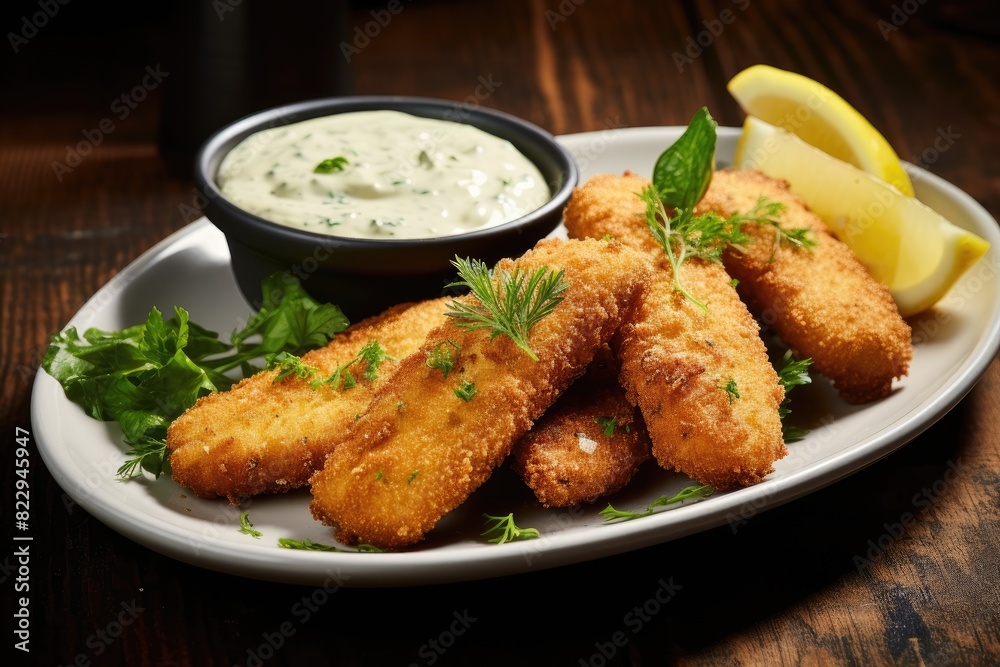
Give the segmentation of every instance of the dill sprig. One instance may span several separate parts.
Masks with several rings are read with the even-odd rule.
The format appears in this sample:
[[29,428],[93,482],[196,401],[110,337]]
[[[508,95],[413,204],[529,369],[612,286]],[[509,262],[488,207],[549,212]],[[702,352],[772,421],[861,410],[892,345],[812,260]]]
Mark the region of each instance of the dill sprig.
[[452,301],[445,315],[458,319],[457,325],[468,330],[491,329],[491,340],[501,334],[506,335],[535,361],[539,358],[527,343],[531,329],[542,319],[551,313],[563,299],[563,294],[568,285],[563,270],[553,271],[546,267],[540,267],[529,275],[518,269],[492,272],[481,260],[456,258],[452,263],[456,268],[461,279],[449,285],[469,288],[480,304],[468,304],[458,301]]
[[157,477],[161,474],[169,472],[169,453],[165,440],[149,437],[142,437],[136,441],[127,441],[130,447],[126,452],[126,456],[131,456],[118,469],[116,475],[125,479],[130,479],[142,470],[147,470]]
[[290,538],[278,538],[278,545],[282,548],[310,551],[341,552],[342,553],[383,553],[384,550],[369,544],[359,544],[355,550],[343,549],[330,545],[312,542],[309,538],[302,540],[297,540]]
[[772,226],[775,230],[775,239],[769,261],[773,260],[775,253],[783,241],[799,248],[808,248],[816,246],[816,240],[811,236],[812,230],[805,228],[784,228],[778,218],[787,210],[783,203],[771,200],[762,195],[757,200],[754,206],[749,212],[735,214],[726,221],[739,226],[745,223],[753,223]]
[[616,510],[610,504],[600,512],[606,521],[621,520],[629,520],[649,516],[655,513],[656,508],[678,503],[692,498],[703,499],[715,492],[714,487],[707,485],[692,485],[685,488],[673,496],[662,496],[648,505],[646,510],[642,512],[632,512]]
[[650,231],[667,255],[673,271],[675,288],[707,313],[707,305],[699,300],[680,283],[679,268],[688,257],[695,257],[719,263],[727,247],[742,250],[750,238],[741,231],[744,223],[771,224],[776,230],[774,251],[785,241],[802,248],[815,245],[808,229],[784,229],[777,218],[785,209],[783,204],[761,196],[750,211],[725,217],[713,212],[694,216],[694,209],[709,187],[715,169],[716,123],[704,106],[695,114],[684,133],[660,155],[654,167],[652,184],[638,194],[646,206],[645,215]]
[[488,540],[490,543],[499,544],[503,544],[510,541],[530,539],[534,539],[540,537],[539,530],[532,528],[520,528],[514,523],[513,512],[505,516],[494,516],[486,514],[483,515],[486,520],[487,528],[481,535],[485,536],[495,532],[496,536]]
[[690,256],[719,263],[727,245],[743,245],[750,238],[742,232],[739,225],[714,213],[693,216],[685,209],[675,209],[673,217],[668,213],[654,186],[650,184],[639,195],[646,206],[645,216],[650,232],[663,249],[671,265],[675,290],[681,293],[699,307],[707,312],[707,305],[695,297],[680,281],[680,267]]

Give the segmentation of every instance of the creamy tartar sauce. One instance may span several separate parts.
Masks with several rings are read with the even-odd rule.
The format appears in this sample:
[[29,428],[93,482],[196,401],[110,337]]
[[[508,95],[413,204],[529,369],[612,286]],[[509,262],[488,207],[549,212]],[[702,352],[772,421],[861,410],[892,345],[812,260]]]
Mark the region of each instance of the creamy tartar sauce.
[[222,192],[232,203],[267,220],[324,234],[357,238],[429,238],[454,235],[502,224],[542,206],[550,198],[549,188],[536,166],[507,141],[466,124],[419,117],[397,111],[381,110],[338,114],[265,130],[248,137],[224,157],[216,179]]

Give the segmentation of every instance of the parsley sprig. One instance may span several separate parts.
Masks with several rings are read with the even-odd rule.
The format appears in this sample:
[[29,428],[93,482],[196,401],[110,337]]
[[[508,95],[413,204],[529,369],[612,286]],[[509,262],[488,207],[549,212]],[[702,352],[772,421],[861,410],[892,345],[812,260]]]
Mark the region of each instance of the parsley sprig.
[[336,305],[320,304],[311,298],[292,275],[277,273],[262,281],[262,305],[243,328],[233,333],[228,344],[220,340],[219,334],[191,322],[187,310],[175,306],[174,316],[167,320],[157,308],[151,309],[145,322],[112,332],[91,328],[80,335],[74,326],[54,335],[41,364],[44,370],[61,384],[67,397],[95,419],[120,423],[130,458],[118,470],[118,476],[128,479],[145,470],[157,478],[170,470],[165,438],[168,424],[206,394],[229,389],[241,374],[245,377],[259,370],[258,360],[283,351],[291,353],[324,345],[336,334],[348,326],[348,320]]
[[448,286],[468,287],[480,303],[469,304],[458,301],[451,302],[445,315],[458,319],[457,325],[468,330],[491,329],[491,340],[501,334],[506,335],[535,361],[539,359],[528,343],[529,332],[539,321],[551,313],[563,299],[563,294],[568,286],[563,270],[553,271],[546,267],[540,267],[529,275],[518,269],[492,272],[481,260],[457,258],[451,263],[457,268],[460,279]]
[[790,400],[788,393],[794,387],[812,383],[808,370],[812,363],[812,359],[796,360],[793,356],[791,350],[787,350],[783,356],[781,364],[777,369],[779,384],[785,389],[786,395],[779,408],[779,415],[782,421],[783,438],[787,442],[800,439],[808,434],[808,430],[785,423],[785,417],[792,411],[788,407]]

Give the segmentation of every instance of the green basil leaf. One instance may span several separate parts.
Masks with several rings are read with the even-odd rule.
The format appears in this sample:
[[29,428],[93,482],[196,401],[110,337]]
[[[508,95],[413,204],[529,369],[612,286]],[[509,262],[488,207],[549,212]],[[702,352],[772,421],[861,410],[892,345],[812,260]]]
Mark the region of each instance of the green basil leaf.
[[667,208],[680,209],[689,214],[708,189],[715,166],[716,130],[717,124],[706,108],[698,110],[682,136],[662,153],[655,164],[653,172],[653,183],[662,202]]

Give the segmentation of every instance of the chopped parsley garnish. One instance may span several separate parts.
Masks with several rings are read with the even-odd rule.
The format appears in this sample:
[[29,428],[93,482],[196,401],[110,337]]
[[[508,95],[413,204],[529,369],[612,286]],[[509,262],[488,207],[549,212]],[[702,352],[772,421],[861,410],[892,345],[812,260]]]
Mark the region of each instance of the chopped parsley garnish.
[[438,344],[434,349],[427,352],[427,358],[426,363],[428,367],[441,370],[444,378],[447,378],[449,373],[453,370],[461,349],[457,344],[450,340]]
[[265,368],[270,370],[278,367],[279,371],[272,383],[277,383],[286,378],[292,376],[305,380],[319,372],[318,368],[306,365],[302,361],[301,357],[285,352],[281,352],[275,355],[268,355],[266,358],[266,364]]
[[240,527],[238,532],[249,535],[257,539],[262,537],[263,533],[255,529],[249,518],[249,512],[243,511],[240,516]]
[[[388,354],[377,340],[372,339],[362,347],[356,356],[347,362],[338,366],[330,376],[311,380],[310,385],[314,390],[326,384],[334,389],[349,390],[357,385],[357,380],[350,369],[356,364],[363,363],[365,367],[361,374],[362,378],[370,382],[377,379],[380,366],[387,359],[397,359]],[[277,382],[292,375],[307,381],[318,373],[319,369],[303,364],[300,358],[288,353],[282,353],[268,358],[268,368],[277,368],[282,369],[273,382]]]
[[595,417],[594,419],[595,423],[599,424],[603,430],[604,436],[610,437],[614,435],[617,419],[616,417]]
[[467,402],[471,401],[474,396],[476,395],[477,391],[474,383],[469,381],[463,381],[460,387],[453,389],[456,396]]
[[495,276],[481,260],[456,258],[452,263],[458,271],[461,280],[448,285],[469,288],[480,304],[472,305],[452,300],[445,315],[458,319],[457,325],[470,330],[491,329],[491,339],[502,334],[506,335],[512,340],[534,360],[539,360],[528,344],[529,332],[539,321],[551,313],[563,299],[563,294],[568,285],[564,278],[565,271],[551,271],[546,267],[540,267],[528,276],[519,269],[497,271]]
[[326,174],[337,172],[343,172],[350,162],[344,156],[338,156],[333,158],[329,158],[322,161],[314,168],[313,173]]
[[740,394],[737,387],[735,380],[731,378],[722,388],[728,395],[729,403],[732,404],[735,400],[740,398]]

